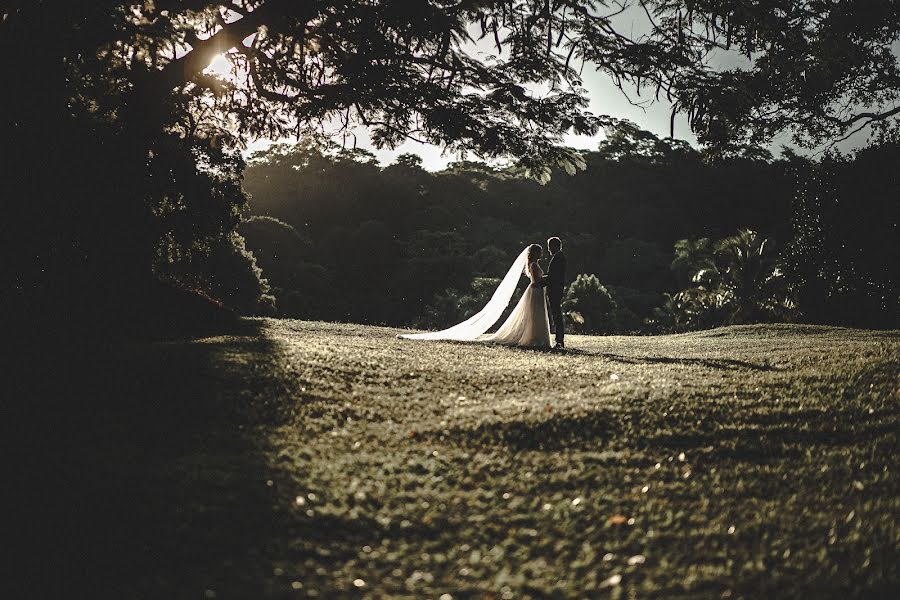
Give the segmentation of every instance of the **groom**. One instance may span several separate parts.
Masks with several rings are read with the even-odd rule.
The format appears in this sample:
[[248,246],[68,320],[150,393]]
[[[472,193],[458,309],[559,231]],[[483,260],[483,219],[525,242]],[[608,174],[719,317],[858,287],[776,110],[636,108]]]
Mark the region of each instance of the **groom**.
[[547,295],[549,306],[549,314],[551,326],[555,332],[556,344],[555,349],[564,349],[564,323],[561,306],[564,293],[565,285],[566,258],[562,251],[562,241],[557,237],[552,237],[547,240],[547,247],[552,257],[549,264],[548,271],[543,283],[547,289]]

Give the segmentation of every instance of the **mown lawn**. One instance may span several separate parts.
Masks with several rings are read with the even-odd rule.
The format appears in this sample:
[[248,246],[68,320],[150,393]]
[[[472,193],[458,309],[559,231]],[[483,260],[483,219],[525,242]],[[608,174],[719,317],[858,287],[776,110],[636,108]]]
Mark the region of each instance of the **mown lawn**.
[[53,539],[64,560],[54,574],[96,597],[139,598],[751,598],[889,598],[900,594],[900,486],[898,456],[900,425],[900,334],[811,326],[749,326],[662,337],[572,337],[564,354],[479,345],[398,340],[391,329],[283,320],[256,320],[234,335],[184,341],[123,343],[67,354],[58,371],[60,382],[21,388],[24,394],[70,390],[70,401],[46,427],[56,429],[42,462],[52,461],[53,473],[44,480],[56,493],[40,520],[48,530],[33,540]]

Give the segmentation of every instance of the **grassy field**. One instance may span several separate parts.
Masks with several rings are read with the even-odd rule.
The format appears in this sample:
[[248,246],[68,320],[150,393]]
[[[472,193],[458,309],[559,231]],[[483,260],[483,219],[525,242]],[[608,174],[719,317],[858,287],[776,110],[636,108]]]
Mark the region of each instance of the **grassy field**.
[[52,540],[63,560],[54,575],[91,591],[94,597],[143,598],[729,598],[888,598],[900,594],[900,486],[898,457],[900,426],[900,333],[782,325],[734,327],[690,334],[655,337],[571,337],[567,353],[396,339],[393,329],[282,320],[256,320],[234,335],[183,341],[108,344],[90,352],[68,352],[57,371],[59,378],[21,391],[70,393],[53,420],[41,422],[56,443],[40,455],[53,466],[45,482],[55,490],[32,541]]

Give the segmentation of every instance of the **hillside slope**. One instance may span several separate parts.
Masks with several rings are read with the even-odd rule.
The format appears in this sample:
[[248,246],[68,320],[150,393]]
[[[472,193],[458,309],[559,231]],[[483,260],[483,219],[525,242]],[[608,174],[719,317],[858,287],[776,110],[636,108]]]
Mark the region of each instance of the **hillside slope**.
[[96,550],[78,555],[80,570],[112,566],[111,592],[122,596],[301,598],[586,598],[890,597],[898,589],[900,493],[898,474],[900,334],[807,326],[748,326],[661,337],[571,337],[569,352],[551,353],[480,345],[399,340],[394,329],[281,320],[255,320],[242,335],[114,348],[103,377],[93,380],[98,401],[90,429],[65,459],[85,476],[74,492],[80,500],[104,498],[103,508],[85,514]]

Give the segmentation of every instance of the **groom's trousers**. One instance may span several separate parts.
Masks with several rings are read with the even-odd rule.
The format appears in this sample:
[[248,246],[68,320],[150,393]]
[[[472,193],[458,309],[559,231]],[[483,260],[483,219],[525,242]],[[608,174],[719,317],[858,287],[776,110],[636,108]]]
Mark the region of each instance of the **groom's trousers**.
[[562,295],[548,294],[548,300],[549,308],[548,315],[550,319],[551,328],[555,333],[555,339],[557,344],[564,345],[564,321],[561,307],[562,299]]

